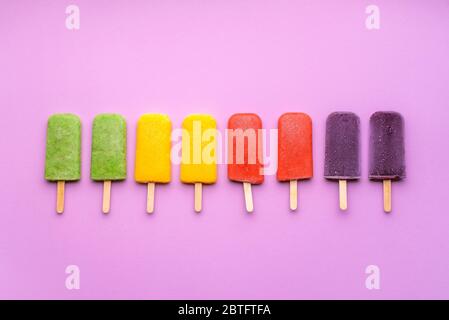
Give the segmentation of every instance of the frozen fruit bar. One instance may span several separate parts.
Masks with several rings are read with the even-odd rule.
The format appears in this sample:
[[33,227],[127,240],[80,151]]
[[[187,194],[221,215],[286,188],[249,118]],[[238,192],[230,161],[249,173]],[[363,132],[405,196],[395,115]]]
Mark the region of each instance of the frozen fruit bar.
[[102,114],[96,116],[93,123],[92,140],[91,171],[91,178],[96,181],[124,180],[126,176],[126,124],[125,119],[121,116],[116,114]]
[[228,121],[228,150],[229,154],[228,173],[228,178],[233,181],[240,182],[247,182],[253,184],[260,184],[264,182],[264,177],[261,171],[262,169],[261,157],[262,151],[262,138],[261,134],[262,124],[261,119],[255,114],[233,114]]
[[154,199],[155,183],[166,183],[170,182],[171,176],[171,163],[170,159],[171,135],[171,122],[168,116],[163,114],[144,114],[139,118],[137,126],[136,151],[135,168],[135,180],[140,183],[146,183],[148,188],[147,195],[147,212],[152,213],[154,209]]
[[162,183],[170,183],[171,175],[170,149],[171,121],[167,115],[159,114],[145,114],[139,118],[137,126],[136,151],[135,168],[135,180],[140,183],[147,183],[151,182]]
[[91,178],[96,181],[104,181],[103,194],[103,205],[102,209],[104,213],[108,213],[110,209],[110,203],[111,181],[126,179],[127,170],[126,169],[126,124],[125,120],[122,116],[115,114],[102,114],[96,116],[93,123],[92,136],[91,171]]
[[358,116],[353,113],[347,112],[335,112],[328,116],[326,124],[325,159],[325,170],[324,174],[325,178],[339,180],[343,179],[345,180],[360,179],[359,151],[360,141],[360,121]]
[[183,128],[182,145],[181,181],[184,183],[199,183],[210,184],[215,183],[217,179],[216,156],[216,121],[212,116],[204,114],[194,114],[186,117],[183,122],[182,127]]
[[81,165],[80,153],[81,149],[81,123],[78,116],[71,114],[55,114],[48,119],[47,136],[46,152],[45,175],[45,179],[51,181],[75,181],[80,179]]
[[304,113],[285,113],[279,118],[278,125],[278,164],[277,179],[280,181],[290,181],[290,210],[297,210],[298,196],[297,181],[312,178],[313,174],[312,141],[312,122],[310,117]]
[[358,116],[350,112],[334,112],[328,116],[326,123],[325,158],[325,162],[324,175],[326,179],[335,180],[339,180],[340,209],[347,210],[347,180],[357,180],[360,176],[359,151],[360,145],[360,121]]
[[249,113],[244,113],[240,114],[235,114],[231,116],[228,122],[228,177],[231,181],[242,182],[243,184],[246,210],[251,213],[254,208],[251,188],[251,184],[261,184],[264,180],[262,169],[262,137],[261,133],[262,127],[262,122],[258,115]]
[[370,121],[369,170],[369,179],[382,180],[386,179],[393,180],[399,180],[405,177],[405,160],[403,118],[398,112],[376,112],[371,116]]
[[307,114],[301,113],[286,113],[279,118],[278,125],[278,164],[277,179],[280,181],[286,181],[306,179],[312,178],[313,174],[312,143],[312,123],[311,119]]
[[216,153],[216,121],[212,116],[205,114],[192,114],[185,118],[182,125],[183,130],[182,135],[182,157],[180,178],[183,183],[190,183],[195,185],[195,211],[200,212],[202,204],[202,184],[212,184],[216,182],[217,178]]
[[406,174],[405,158],[404,135],[404,122],[402,116],[396,112],[375,112],[370,119],[370,132],[369,155],[369,178],[373,180],[383,180],[384,212],[391,212],[391,181],[404,179]]
[[64,203],[65,181],[75,181],[80,179],[81,165],[80,153],[81,151],[81,123],[78,116],[71,114],[55,114],[48,119],[45,170],[45,179],[51,181],[57,181],[57,198],[56,211],[61,214],[64,210]]

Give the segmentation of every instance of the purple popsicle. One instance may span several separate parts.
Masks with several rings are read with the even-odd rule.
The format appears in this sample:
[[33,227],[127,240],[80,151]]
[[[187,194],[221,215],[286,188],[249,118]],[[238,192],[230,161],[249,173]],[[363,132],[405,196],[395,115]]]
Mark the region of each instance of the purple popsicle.
[[358,116],[350,112],[334,112],[328,116],[326,123],[325,157],[324,178],[339,181],[340,205],[340,209],[346,210],[347,206],[346,183],[347,180],[356,180],[360,178],[359,150],[360,144],[360,121]]
[[373,180],[382,180],[384,191],[384,208],[385,212],[391,212],[391,181],[404,179],[406,174],[404,140],[404,122],[402,116],[396,112],[375,112],[370,119],[370,133],[369,156],[369,178]]
[[403,123],[403,118],[398,112],[375,112],[370,119],[370,137],[369,178],[375,180],[383,180],[387,179],[394,180],[399,180],[405,178],[405,169]]

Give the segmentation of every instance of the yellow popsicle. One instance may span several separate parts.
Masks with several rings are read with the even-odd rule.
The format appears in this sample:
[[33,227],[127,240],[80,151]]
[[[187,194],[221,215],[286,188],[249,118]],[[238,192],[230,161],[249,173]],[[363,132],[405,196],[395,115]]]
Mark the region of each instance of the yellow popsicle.
[[171,122],[168,116],[163,114],[144,114],[139,118],[137,126],[136,147],[135,172],[135,180],[140,183],[148,183],[147,202],[147,212],[150,213],[154,211],[154,193],[155,183],[168,183],[171,179],[171,170],[170,151],[171,145],[170,141],[171,131]]
[[182,157],[180,178],[183,183],[190,183],[195,184],[195,211],[201,212],[201,202],[202,184],[212,184],[216,182],[217,178],[216,155],[216,121],[212,116],[204,114],[192,114],[185,118],[182,125],[183,130],[182,135]]

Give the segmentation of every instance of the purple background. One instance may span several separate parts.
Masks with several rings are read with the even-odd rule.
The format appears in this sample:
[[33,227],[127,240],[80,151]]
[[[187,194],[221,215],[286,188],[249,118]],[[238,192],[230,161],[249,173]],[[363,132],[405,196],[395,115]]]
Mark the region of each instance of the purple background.
[[[180,298],[292,299],[311,298],[449,298],[449,208],[448,194],[449,10],[449,1],[344,1],[239,1],[73,1],[81,10],[81,30],[69,31],[65,27],[67,1],[0,1],[0,144],[1,156],[0,211],[0,298]],[[221,129],[225,128],[228,117],[234,112],[258,112],[266,128],[276,128],[278,116],[287,111],[306,111],[313,119],[315,178],[300,185],[300,210],[294,214],[288,210],[288,184],[277,183],[274,176],[267,177],[264,184],[253,188],[255,211],[251,216],[244,211],[242,186],[227,180],[225,167],[220,165],[218,184],[204,188],[203,213],[193,213],[193,186],[179,183],[179,167],[173,167],[173,182],[156,190],[156,212],[150,216],[145,213],[146,188],[133,181],[136,120],[144,112],[163,112],[169,114],[176,128],[188,113],[209,113],[215,116]],[[406,125],[407,180],[393,185],[393,212],[389,216],[382,211],[382,185],[367,180],[368,119],[372,112],[387,109],[402,112]],[[345,213],[338,211],[337,184],[323,180],[324,134],[326,115],[335,110],[355,111],[361,118],[362,181],[349,184],[349,210]],[[63,216],[55,213],[56,185],[43,180],[46,122],[50,113],[73,112],[82,118],[82,181],[66,187],[66,208]],[[102,185],[89,180],[92,117],[101,112],[121,112],[128,121],[128,181],[113,184],[111,214],[101,214]],[[381,30],[370,31],[365,28],[365,7],[371,3],[380,6]],[[72,263],[81,268],[81,290],[65,289],[65,268]],[[381,269],[381,290],[365,289],[365,268],[372,263]]]

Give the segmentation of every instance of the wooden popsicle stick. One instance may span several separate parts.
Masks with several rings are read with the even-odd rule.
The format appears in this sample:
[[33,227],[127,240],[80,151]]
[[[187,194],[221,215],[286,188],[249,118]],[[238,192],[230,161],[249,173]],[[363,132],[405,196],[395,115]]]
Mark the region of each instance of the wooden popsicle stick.
[[202,208],[202,183],[195,183],[195,189],[194,204],[194,208],[195,212],[201,212]]
[[103,190],[103,200],[102,209],[103,213],[109,213],[110,209],[110,205],[111,189],[111,181],[104,181]]
[[64,209],[64,201],[65,185],[65,181],[57,181],[57,194],[56,209],[57,213],[63,213]]
[[154,201],[155,187],[155,183],[148,183],[147,186],[147,213],[153,213],[154,209]]
[[391,199],[391,190],[392,192],[391,180],[383,180],[383,196],[384,206],[384,210],[386,213],[390,213],[392,208]]
[[251,184],[247,182],[243,182],[244,193],[246,209],[249,213],[253,212],[254,208],[253,204],[253,200],[251,188]]
[[296,180],[290,180],[290,209],[293,211],[297,209],[298,205],[298,181]]
[[341,210],[346,210],[347,208],[347,181],[345,180],[339,180],[339,205]]

